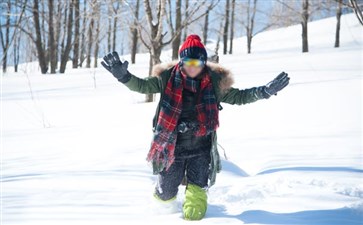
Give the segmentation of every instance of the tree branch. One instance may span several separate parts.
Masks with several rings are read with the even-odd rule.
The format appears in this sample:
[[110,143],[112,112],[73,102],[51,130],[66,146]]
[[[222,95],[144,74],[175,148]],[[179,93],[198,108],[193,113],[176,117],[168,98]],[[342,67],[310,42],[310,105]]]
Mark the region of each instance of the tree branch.
[[148,21],[150,27],[151,27],[155,26],[153,24],[153,18],[151,9],[150,5],[150,1],[148,0],[144,0],[145,13],[147,17],[147,21]]
[[355,13],[357,18],[362,26],[363,26],[363,18],[362,11],[360,9],[358,4],[356,0],[350,0],[350,2],[353,7],[353,9]]
[[[206,11],[197,17],[191,20],[191,19],[195,13],[199,10],[201,6],[205,4],[206,0],[199,5],[195,7],[196,9],[189,15],[188,16],[181,25],[179,29],[177,29],[168,41],[162,43],[162,46],[164,46],[168,45],[175,40],[177,36],[181,33],[184,28],[189,25],[198,20],[204,16],[205,16],[208,11]],[[216,1],[215,3],[214,0],[208,8],[211,9],[212,9],[218,4],[219,0]]]
[[160,11],[159,12],[158,24],[158,28],[157,33],[154,40],[161,40],[162,35],[163,23],[163,19],[165,11],[165,6],[166,0],[159,0],[159,5],[160,3],[159,7]]

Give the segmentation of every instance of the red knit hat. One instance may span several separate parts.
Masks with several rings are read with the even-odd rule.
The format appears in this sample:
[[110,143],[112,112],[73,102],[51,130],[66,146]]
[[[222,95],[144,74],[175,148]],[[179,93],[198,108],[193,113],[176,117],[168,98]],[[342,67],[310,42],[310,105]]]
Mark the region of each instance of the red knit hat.
[[179,55],[181,59],[185,57],[191,58],[198,59],[205,61],[207,60],[207,53],[205,48],[201,41],[200,37],[198,35],[194,34],[192,34],[187,37],[185,41],[182,45],[179,50]]

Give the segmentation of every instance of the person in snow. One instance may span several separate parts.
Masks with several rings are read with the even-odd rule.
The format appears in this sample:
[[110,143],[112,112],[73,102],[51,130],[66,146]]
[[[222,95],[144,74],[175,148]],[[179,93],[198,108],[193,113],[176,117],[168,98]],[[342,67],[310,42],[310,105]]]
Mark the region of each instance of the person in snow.
[[255,102],[261,99],[267,99],[288,85],[290,79],[287,73],[283,72],[266,85],[245,89],[232,88],[233,78],[229,70],[218,64],[207,61],[207,52],[198,35],[189,35],[180,48],[179,52],[180,60],[175,62],[158,64],[154,66],[152,76],[142,79],[128,72],[128,61],[121,62],[117,53],[113,52],[105,56],[102,65],[122,83],[127,86],[130,90],[145,94],[160,93],[160,98],[153,121],[153,138],[147,158],[153,165],[153,172],[157,177],[157,183],[154,194],[155,198],[166,203],[175,201],[179,187],[184,179],[186,184],[185,199],[183,206],[183,215],[186,220],[199,220],[204,217],[207,209],[207,189],[215,184],[216,174],[222,169],[217,147],[217,135],[216,131],[219,125],[219,112],[222,108],[220,102],[239,105]]

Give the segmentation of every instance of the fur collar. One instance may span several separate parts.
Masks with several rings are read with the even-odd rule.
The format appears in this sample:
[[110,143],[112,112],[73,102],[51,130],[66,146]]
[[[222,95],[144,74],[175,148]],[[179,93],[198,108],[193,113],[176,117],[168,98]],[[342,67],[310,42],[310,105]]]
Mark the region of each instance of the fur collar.
[[[207,61],[207,68],[208,66],[211,71],[213,71],[220,76],[222,77],[219,81],[219,86],[220,90],[223,94],[225,92],[230,88],[231,88],[234,82],[233,75],[230,70],[224,67],[219,64]],[[162,63],[158,64],[153,67],[152,75],[155,76],[160,76],[161,73],[166,70],[170,68],[179,62],[180,61],[175,60],[170,62]]]

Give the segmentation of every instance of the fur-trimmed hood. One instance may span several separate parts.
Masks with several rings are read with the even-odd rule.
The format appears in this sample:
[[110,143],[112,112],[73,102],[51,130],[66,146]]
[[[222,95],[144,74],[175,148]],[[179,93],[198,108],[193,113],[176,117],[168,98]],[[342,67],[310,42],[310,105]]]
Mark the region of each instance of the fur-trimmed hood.
[[[221,76],[221,78],[219,82],[219,86],[220,90],[222,93],[226,91],[230,88],[231,88],[234,82],[233,75],[230,70],[224,67],[219,64],[207,61],[207,62],[206,66],[212,71]],[[175,60],[170,62],[162,63],[158,64],[153,67],[152,75],[157,77],[161,75],[161,73],[177,64],[180,61]]]

